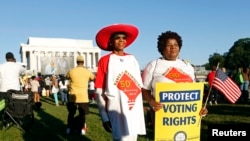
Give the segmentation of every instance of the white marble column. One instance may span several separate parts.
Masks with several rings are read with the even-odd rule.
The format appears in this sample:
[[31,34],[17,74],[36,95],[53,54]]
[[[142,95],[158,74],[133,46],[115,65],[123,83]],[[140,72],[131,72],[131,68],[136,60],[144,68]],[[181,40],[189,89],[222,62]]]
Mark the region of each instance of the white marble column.
[[98,53],[94,52],[93,53],[93,62],[94,70],[96,67],[96,54]]
[[32,61],[31,59],[32,63],[32,69],[33,73],[35,69],[36,70],[37,66],[36,68],[37,65],[35,64],[37,63],[36,60],[36,54],[35,56],[36,51],[33,51],[32,54]]
[[30,71],[31,67],[31,60],[30,62],[31,58],[31,51],[29,49],[26,53],[27,55],[26,60],[27,58],[27,69],[29,69]]
[[38,51],[37,56],[37,60],[38,58],[37,62],[37,66],[38,70],[36,71],[41,72],[41,53],[43,52]]
[[74,52],[71,52],[71,56],[72,55],[74,59],[74,63],[75,65],[73,66],[77,66],[76,59],[78,55],[82,55],[80,53],[78,54]]
[[22,62],[26,63],[27,65],[26,52],[24,49],[22,52]]
[[87,64],[86,64],[88,69],[90,69],[92,67],[91,64],[91,57],[90,52],[86,52],[87,57],[86,55],[87,61],[86,59]]

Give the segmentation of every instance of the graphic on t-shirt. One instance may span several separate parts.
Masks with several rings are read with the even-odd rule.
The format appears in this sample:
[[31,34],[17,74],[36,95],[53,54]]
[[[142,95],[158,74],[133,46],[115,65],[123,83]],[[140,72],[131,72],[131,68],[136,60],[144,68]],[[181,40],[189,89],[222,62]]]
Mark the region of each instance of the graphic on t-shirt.
[[172,67],[170,68],[162,75],[169,79],[177,83],[180,82],[193,82],[193,79],[187,74],[181,70],[174,67]]
[[138,82],[136,80],[129,72],[126,71],[122,73],[117,77],[115,85],[117,85],[118,89],[119,89],[125,93],[128,98],[128,101],[129,109],[130,111],[133,107],[135,103],[137,97],[140,93],[141,92],[141,88],[139,86]]

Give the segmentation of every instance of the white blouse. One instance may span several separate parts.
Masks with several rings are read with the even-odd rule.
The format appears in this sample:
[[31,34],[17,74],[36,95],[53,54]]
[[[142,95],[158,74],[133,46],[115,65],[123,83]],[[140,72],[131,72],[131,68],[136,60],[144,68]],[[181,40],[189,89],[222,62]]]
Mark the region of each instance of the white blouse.
[[[188,77],[190,77],[191,82],[195,82],[195,78],[194,69],[191,65],[191,64],[182,60],[178,59],[174,61],[170,61],[160,58],[159,59],[149,62],[145,68],[144,68],[142,76],[143,82],[143,88],[147,90],[151,90],[153,96],[155,91],[155,86],[156,82],[163,82],[176,83],[176,81],[175,80],[168,77],[166,77],[166,73],[167,73],[172,70],[179,71],[177,72]],[[184,81],[185,83],[185,80]]]

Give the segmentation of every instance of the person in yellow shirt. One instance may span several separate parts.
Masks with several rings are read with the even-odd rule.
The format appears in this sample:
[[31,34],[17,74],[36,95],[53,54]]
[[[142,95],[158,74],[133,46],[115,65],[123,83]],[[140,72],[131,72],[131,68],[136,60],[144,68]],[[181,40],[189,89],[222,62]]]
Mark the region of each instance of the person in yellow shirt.
[[23,92],[24,91],[28,90],[26,88],[28,77],[28,75],[26,74],[24,75],[20,78],[20,81]]
[[89,114],[89,109],[88,105],[89,101],[88,94],[88,82],[95,79],[95,75],[89,70],[84,67],[84,60],[83,56],[78,56],[77,59],[77,66],[74,68],[70,69],[66,76],[70,83],[69,84],[69,100],[67,104],[68,114],[67,126],[66,133],[68,134],[72,131],[74,124],[74,118],[77,108],[79,112],[78,120],[80,121],[76,124],[80,126],[76,129],[73,130],[81,131],[81,135],[85,135],[86,131],[86,115]]

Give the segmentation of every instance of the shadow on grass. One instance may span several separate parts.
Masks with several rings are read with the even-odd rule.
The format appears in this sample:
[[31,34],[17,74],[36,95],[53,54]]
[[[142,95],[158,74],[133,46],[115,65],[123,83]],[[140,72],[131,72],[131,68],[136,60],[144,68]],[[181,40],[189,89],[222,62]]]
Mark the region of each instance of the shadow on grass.
[[23,140],[26,141],[78,141],[82,140],[87,141],[91,141],[90,139],[85,136],[70,134],[71,135],[66,135],[65,130],[66,132],[66,126],[64,122],[59,118],[56,117],[60,115],[60,111],[55,111],[59,109],[59,107],[53,106],[51,106],[51,100],[48,98],[44,98],[41,100],[43,104],[42,109],[38,111],[34,111],[35,115],[36,113],[36,118],[34,119],[34,123],[30,129],[26,132],[23,135]]
[[[93,108],[98,109],[98,108],[97,104],[89,104],[89,108]],[[99,116],[99,111],[97,112],[90,111],[90,114],[93,114]]]
[[45,102],[52,105],[55,105],[54,99],[50,96],[51,97],[45,97],[41,99],[41,102],[45,103],[43,102]]
[[225,115],[238,115],[248,117],[250,116],[249,104],[218,104],[220,105],[208,106],[207,107],[207,108],[209,112],[208,114],[212,114]]

